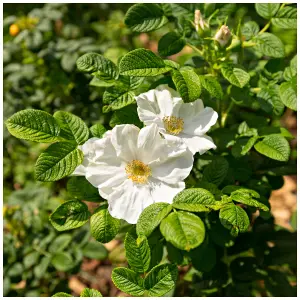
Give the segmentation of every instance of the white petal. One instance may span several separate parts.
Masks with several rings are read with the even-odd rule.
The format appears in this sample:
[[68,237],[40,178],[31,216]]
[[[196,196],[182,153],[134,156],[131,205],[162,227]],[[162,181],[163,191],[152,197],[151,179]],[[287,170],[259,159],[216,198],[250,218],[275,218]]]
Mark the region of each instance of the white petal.
[[108,208],[111,215],[116,218],[125,220],[131,224],[136,224],[139,217],[143,210],[154,202],[152,198],[150,193],[150,189],[149,185],[145,185],[135,184],[129,179],[128,179],[120,186],[109,196],[108,201],[109,206]]
[[195,101],[190,103],[183,103],[179,111],[179,117],[183,118],[185,120],[192,119],[200,113],[204,108],[204,107],[203,103],[201,99],[199,99]]
[[184,121],[184,126],[183,133],[185,133],[191,135],[202,135],[206,133],[210,128],[212,126],[215,124],[218,118],[218,114],[212,108],[208,107],[206,107],[191,118],[185,118]]
[[125,124],[127,125],[118,125],[114,127],[112,131],[111,140],[112,144],[116,151],[116,155],[120,158],[128,162],[133,161],[131,160],[136,159],[137,155],[137,142],[138,136],[140,129],[137,127],[133,125]]
[[216,149],[216,146],[213,141],[212,138],[206,135],[200,136],[192,136],[185,134],[181,136],[183,140],[191,152],[194,154],[197,152],[201,153],[199,154],[203,154],[207,151],[211,149]]
[[165,148],[161,155],[161,159],[153,162],[149,164],[151,171],[151,176],[169,184],[175,184],[179,182],[184,180],[189,174],[193,166],[193,155],[186,147],[183,142],[178,142],[178,139],[173,141],[174,142],[165,140],[166,142]]

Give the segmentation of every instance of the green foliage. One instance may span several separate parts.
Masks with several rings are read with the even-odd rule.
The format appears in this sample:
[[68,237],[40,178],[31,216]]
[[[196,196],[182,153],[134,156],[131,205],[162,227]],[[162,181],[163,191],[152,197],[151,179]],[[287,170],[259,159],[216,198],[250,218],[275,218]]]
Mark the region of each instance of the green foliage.
[[217,99],[222,99],[223,97],[223,91],[221,86],[217,79],[211,76],[207,76],[199,75],[201,84],[204,88],[204,89],[208,91],[211,96]]
[[254,41],[258,44],[256,46],[259,51],[263,54],[267,56],[278,58],[281,58],[285,56],[285,52],[283,43],[282,42],[279,38],[274,35],[270,33],[265,32],[255,37]]
[[179,34],[175,32],[169,32],[163,36],[159,41],[158,46],[158,51],[161,56],[169,56],[177,53],[181,51],[185,45],[186,43],[184,38]]
[[297,9],[293,7],[285,7],[279,11],[276,15],[276,16],[271,19],[273,25],[284,29],[296,29],[297,27]]
[[221,67],[221,71],[223,76],[232,84],[240,88],[242,88],[248,83],[250,79],[250,75],[245,71],[237,66],[232,65],[234,64],[230,64],[226,63],[228,64],[222,64]]
[[270,19],[275,15],[278,10],[280,6],[280,4],[276,3],[256,3],[255,6],[255,8],[258,14],[262,17],[266,19]]

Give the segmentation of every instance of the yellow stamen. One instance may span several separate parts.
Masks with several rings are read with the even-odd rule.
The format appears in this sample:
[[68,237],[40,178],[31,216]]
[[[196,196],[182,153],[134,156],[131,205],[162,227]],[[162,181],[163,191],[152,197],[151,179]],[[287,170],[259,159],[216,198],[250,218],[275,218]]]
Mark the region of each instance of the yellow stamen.
[[148,178],[151,174],[151,170],[149,166],[138,160],[132,160],[131,162],[127,164],[125,169],[129,179],[130,179],[134,182],[143,184],[147,182]]
[[168,133],[173,135],[177,135],[184,130],[184,123],[183,119],[175,117],[176,116],[165,116],[163,119],[164,125],[167,132]]

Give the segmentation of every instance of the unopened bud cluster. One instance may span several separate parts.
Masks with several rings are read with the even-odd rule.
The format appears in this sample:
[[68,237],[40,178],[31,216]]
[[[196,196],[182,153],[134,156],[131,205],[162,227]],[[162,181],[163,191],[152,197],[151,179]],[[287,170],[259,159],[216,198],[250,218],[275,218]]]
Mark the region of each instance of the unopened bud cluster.
[[230,44],[232,39],[232,35],[230,30],[227,25],[222,25],[215,35],[214,39],[215,39],[222,48],[229,45]]

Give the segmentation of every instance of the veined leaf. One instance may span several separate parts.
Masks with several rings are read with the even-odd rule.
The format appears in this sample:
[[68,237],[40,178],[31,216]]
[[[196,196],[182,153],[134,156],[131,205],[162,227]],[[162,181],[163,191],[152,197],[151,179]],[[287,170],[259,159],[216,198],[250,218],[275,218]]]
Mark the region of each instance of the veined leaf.
[[161,56],[169,56],[177,53],[181,51],[185,45],[186,43],[184,38],[179,34],[175,32],[168,32],[159,40],[158,45],[158,51]]
[[111,240],[115,238],[115,237],[119,231],[120,227],[120,220],[112,217],[109,213],[107,207],[105,206],[100,206],[93,214],[91,217],[90,223],[91,231],[91,235],[98,241],[102,243],[106,243],[111,241]]
[[280,39],[276,36],[275,35],[270,33],[265,32],[256,36],[254,40],[257,44],[256,46],[261,53],[265,55],[270,57],[281,58],[285,56],[285,52],[284,45]]
[[290,147],[288,142],[285,138],[278,134],[273,134],[267,136],[261,141],[255,144],[255,149],[260,153],[272,159],[280,161],[288,161],[290,154]]
[[95,124],[89,128],[90,131],[93,137],[95,137],[102,138],[102,137],[107,130],[102,124]]
[[208,91],[211,96],[216,98],[218,99],[222,99],[223,97],[223,92],[222,88],[220,84],[215,77],[211,76],[209,76],[199,75],[200,81],[202,86]]
[[154,297],[158,297],[162,296],[168,292],[173,288],[174,288],[176,283],[178,274],[178,270],[176,265],[168,264],[163,264],[155,267],[147,274],[144,280],[144,287],[147,291],[147,296]]
[[287,29],[297,29],[297,10],[296,8],[287,6],[278,11],[277,15],[271,19],[272,24],[280,28]]
[[231,204],[229,204],[221,209],[219,213],[219,217],[222,224],[225,228],[229,229],[231,233],[233,236],[237,236],[240,232],[245,232],[247,231],[250,224],[249,219],[246,212],[241,207]]
[[55,142],[60,140],[59,136],[60,130],[59,125],[53,116],[44,111],[33,109],[26,109],[18,112],[12,116],[5,122],[8,130],[12,135],[18,138],[32,141],[36,142],[47,143]]
[[109,126],[113,128],[114,126],[124,124],[133,124],[140,128],[141,128],[143,127],[143,123],[139,120],[137,112],[137,107],[135,104],[124,107],[122,110],[116,110],[113,114],[110,120],[109,125]]
[[205,167],[203,174],[205,180],[211,183],[213,183],[217,185],[217,186],[221,184],[227,175],[229,169],[229,165],[227,160],[223,157],[219,157],[215,159],[210,163],[210,164]]
[[74,267],[74,261],[69,253],[63,252],[59,252],[57,253],[56,253],[52,256],[51,261],[52,265],[59,271],[63,271],[64,272],[69,270]]
[[256,22],[252,21],[248,21],[250,22],[247,22],[243,25],[241,30],[242,34],[246,39],[247,40],[249,40],[254,37],[259,33],[259,26]]
[[118,268],[113,269],[112,274],[112,280],[116,287],[122,291],[129,294],[133,296],[143,296],[143,295],[145,291],[143,287],[143,280],[138,274],[128,268],[120,267]]
[[125,239],[125,243],[126,257],[130,266],[134,271],[138,273],[142,273],[142,274],[147,272],[149,268],[151,259],[150,247],[149,247],[147,239],[145,236],[140,236],[138,237],[134,234],[130,232],[127,232]]
[[172,209],[172,205],[163,202],[159,202],[151,205],[145,208],[141,214],[139,218],[136,226],[136,230],[138,235],[144,235],[148,237],[160,223],[171,211]]
[[230,63],[223,63],[221,66],[221,70],[222,74],[224,77],[226,79],[232,84],[240,88],[242,88],[248,83],[250,79],[250,75],[245,71],[237,66],[234,65]]
[[102,297],[102,295],[99,291],[94,289],[84,288],[82,292],[80,293],[80,297]]
[[90,213],[86,204],[80,201],[76,200],[70,200],[62,204],[51,214],[49,219],[54,228],[59,231],[63,231],[72,229],[80,227],[84,225],[88,220],[90,216]]
[[270,19],[275,15],[278,10],[280,6],[280,4],[278,3],[256,3],[255,6],[255,8],[258,14],[262,17],[266,19]]
[[211,209],[209,209],[211,205],[215,205],[216,203],[214,196],[208,191],[202,188],[191,188],[183,191],[176,195],[174,198],[172,206],[176,208],[193,212],[209,211]]
[[284,71],[283,76],[286,81],[290,81],[295,75],[296,77],[297,71],[297,55],[295,55],[292,59],[290,63],[290,66],[286,67]]
[[153,53],[152,51],[141,48],[140,49],[136,49],[126,54],[121,60],[119,66],[120,70],[120,74],[125,75],[143,77],[152,76],[156,76],[168,72],[172,68],[165,65],[164,61]]
[[168,19],[164,15],[163,11],[157,4],[151,3],[140,3],[134,5],[130,7],[126,14],[125,19],[125,24],[129,27],[134,31],[139,32],[149,32],[158,29],[167,23]]
[[160,225],[160,230],[163,235],[167,241],[171,243],[176,247],[182,250],[188,251],[199,246],[203,242],[205,235],[205,229],[204,224],[200,218],[192,213],[178,211],[180,212],[173,212],[163,219]]
[[297,86],[292,81],[288,81],[281,84],[279,89],[280,97],[284,105],[291,109],[295,111],[297,111]]
[[[165,65],[177,70],[181,69],[180,68],[180,64],[177,63],[177,62],[170,60],[165,59],[164,61]],[[164,77],[159,80],[166,80],[166,78]],[[157,87],[159,85],[158,83]],[[167,79],[168,81],[168,78]]]
[[78,58],[76,62],[78,70],[82,72],[86,72],[90,73],[97,72],[97,77],[100,79],[104,80],[108,80],[117,79],[118,77],[118,69],[116,65],[111,61],[103,56],[97,53],[87,53],[82,56]]
[[67,293],[61,292],[59,292],[55,294],[51,297],[73,297],[73,296]]
[[40,181],[56,181],[73,173],[76,167],[82,163],[83,159],[83,154],[81,150],[77,149],[77,144],[69,142],[59,142],[49,146],[38,158],[35,167],[35,171],[36,179]]
[[82,144],[87,140],[89,136],[89,132],[88,128],[84,122],[83,121],[83,120],[76,116],[71,113],[62,111],[56,111],[53,116],[58,122],[61,128],[61,130],[60,135],[65,138],[71,140],[75,140],[77,144],[81,145]]
[[184,102],[192,102],[196,100],[200,97],[201,91],[201,87],[200,80],[198,76],[193,69],[189,68],[183,68],[178,71],[179,70],[173,70],[172,73],[172,79],[175,85],[177,90],[180,94]]

